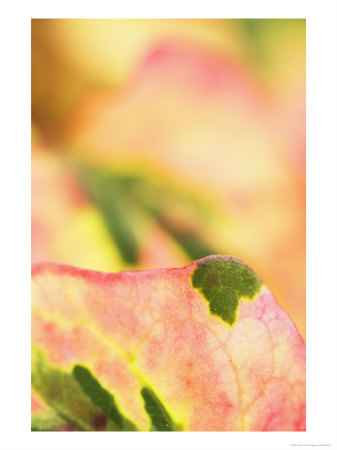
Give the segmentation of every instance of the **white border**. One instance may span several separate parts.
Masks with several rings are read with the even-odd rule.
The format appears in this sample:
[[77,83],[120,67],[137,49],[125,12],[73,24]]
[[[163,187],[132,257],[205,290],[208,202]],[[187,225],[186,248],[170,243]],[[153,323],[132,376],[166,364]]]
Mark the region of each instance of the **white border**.
[[[337,177],[336,107],[337,101],[337,35],[336,31],[337,3],[333,0],[322,0],[318,2],[287,0],[280,2],[263,1],[207,2],[187,4],[181,1],[165,2],[165,11],[162,2],[134,2],[73,2],[61,0],[57,2],[27,1],[9,3],[1,13],[1,83],[1,122],[2,161],[1,192],[2,206],[1,237],[3,286],[1,304],[1,363],[0,399],[1,429],[0,446],[6,450],[126,449],[130,448],[143,449],[202,448],[237,449],[287,449],[292,444],[312,445],[331,444],[331,448],[336,448],[336,418],[337,386],[336,335],[337,304],[336,287],[337,274],[336,253],[337,213],[336,209]],[[30,314],[29,302],[30,282],[30,151],[30,21],[32,17],[130,17],[138,18],[161,17],[292,18],[307,18],[307,258],[307,286],[308,373],[307,433],[298,433],[147,433],[31,433],[29,404],[30,334],[27,318]]]

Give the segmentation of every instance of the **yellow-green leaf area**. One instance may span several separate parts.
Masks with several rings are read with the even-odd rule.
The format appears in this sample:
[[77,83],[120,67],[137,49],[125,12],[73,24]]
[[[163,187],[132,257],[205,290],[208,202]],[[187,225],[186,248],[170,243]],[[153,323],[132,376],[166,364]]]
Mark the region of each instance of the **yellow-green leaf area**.
[[191,279],[192,286],[199,291],[209,304],[209,309],[211,313],[218,316],[229,325],[231,326],[235,323],[237,315],[237,311],[240,299],[249,300],[253,300],[260,290],[262,285],[262,281],[248,265],[241,261],[235,258],[226,256],[212,256],[199,261],[196,268],[192,274]]
[[66,421],[59,417],[57,413],[50,409],[46,411],[37,413],[31,413],[31,431],[63,431],[69,429],[69,425]]
[[72,372],[68,372],[61,368],[52,364],[47,356],[38,348],[33,345],[32,352],[33,359],[32,364],[32,387],[39,393],[46,403],[58,416],[77,430],[82,431],[88,431],[92,430],[101,431],[131,431],[136,429],[135,425],[120,413],[114,400],[114,396],[101,386],[101,385],[85,367],[78,365],[75,366]]

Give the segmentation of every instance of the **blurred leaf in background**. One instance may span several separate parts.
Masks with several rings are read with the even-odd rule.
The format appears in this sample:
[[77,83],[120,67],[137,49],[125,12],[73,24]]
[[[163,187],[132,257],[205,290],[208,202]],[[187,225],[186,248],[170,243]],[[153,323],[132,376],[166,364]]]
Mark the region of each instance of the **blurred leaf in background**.
[[31,175],[32,189],[31,233],[32,237],[32,262],[47,261],[63,262],[77,266],[90,267],[97,270],[105,267],[107,271],[119,270],[121,263],[121,259],[114,243],[110,238],[101,216],[79,183],[71,169],[50,146],[45,145],[33,126],[32,133],[32,171]]
[[[51,260],[104,271],[179,266],[212,253],[231,254],[243,259],[257,271],[274,292],[278,300],[304,334],[305,330],[305,20],[70,20],[32,20],[32,114],[34,122],[48,143],[48,152],[34,149],[32,158],[33,176],[33,254],[36,260]],[[79,192],[80,201],[74,200],[74,191]]]

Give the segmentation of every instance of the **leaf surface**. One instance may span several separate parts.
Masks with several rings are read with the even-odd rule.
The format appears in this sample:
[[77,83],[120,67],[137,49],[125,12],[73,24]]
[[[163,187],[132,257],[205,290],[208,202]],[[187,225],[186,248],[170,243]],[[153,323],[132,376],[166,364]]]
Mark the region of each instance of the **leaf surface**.
[[32,331],[33,349],[32,380],[33,388],[58,415],[76,429],[99,430],[144,430],[173,431],[182,430],[205,431],[275,430],[284,431],[305,429],[305,349],[304,342],[289,318],[282,310],[261,280],[246,264],[232,257],[211,256],[180,269],[165,269],[107,274],[52,263],[38,264],[33,267],[32,296]]

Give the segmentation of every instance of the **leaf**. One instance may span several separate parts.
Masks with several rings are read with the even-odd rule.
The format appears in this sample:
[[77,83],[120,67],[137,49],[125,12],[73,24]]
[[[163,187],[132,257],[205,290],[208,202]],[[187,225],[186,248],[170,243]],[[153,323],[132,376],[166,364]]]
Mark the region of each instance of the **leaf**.
[[[128,198],[127,193],[129,189],[128,184],[123,178],[112,174],[105,175],[93,170],[78,174],[78,168],[66,158],[50,149],[44,151],[39,147],[34,146],[32,158],[32,264],[44,261],[52,261],[64,264],[69,264],[95,270],[108,271],[125,270],[131,268],[167,267],[186,264],[190,261],[170,236],[148,213],[144,214],[136,204],[137,200]],[[153,188],[152,184],[146,183],[146,192]]]
[[232,257],[211,256],[180,269],[164,269],[107,274],[50,263],[34,265],[32,272],[32,337],[33,347],[32,380],[34,389],[57,414],[77,429],[99,430],[217,431],[266,430],[285,431],[305,430],[305,345],[295,327],[257,275],[244,263]]
[[[201,235],[204,228],[210,222],[204,218],[211,213],[202,202],[181,192],[177,193],[169,186],[155,183],[146,177],[134,176],[122,176],[110,170],[101,170],[97,168],[82,166],[77,162],[74,167],[81,182],[105,220],[107,228],[118,247],[124,262],[136,265],[139,261],[139,249],[142,245],[142,237],[138,231],[139,226],[139,217],[144,222],[148,216],[154,219],[176,242],[184,251],[190,260],[199,259],[215,252],[204,240]],[[189,211],[189,218],[188,223],[177,224],[178,211],[185,211]],[[175,221],[170,220],[166,213],[175,209]],[[200,227],[195,226],[198,222]]]

